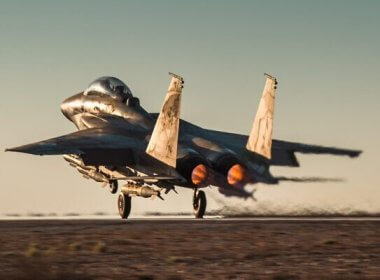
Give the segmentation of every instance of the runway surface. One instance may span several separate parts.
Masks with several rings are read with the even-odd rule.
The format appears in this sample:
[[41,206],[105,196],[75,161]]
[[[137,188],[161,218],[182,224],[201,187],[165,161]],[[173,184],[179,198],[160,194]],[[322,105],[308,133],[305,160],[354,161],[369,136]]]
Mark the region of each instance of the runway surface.
[[380,279],[380,220],[376,218],[333,219],[329,218],[309,219],[269,218],[210,219],[198,220],[182,218],[158,218],[134,219],[123,221],[110,217],[106,219],[29,219],[0,220],[0,279],[244,279]]

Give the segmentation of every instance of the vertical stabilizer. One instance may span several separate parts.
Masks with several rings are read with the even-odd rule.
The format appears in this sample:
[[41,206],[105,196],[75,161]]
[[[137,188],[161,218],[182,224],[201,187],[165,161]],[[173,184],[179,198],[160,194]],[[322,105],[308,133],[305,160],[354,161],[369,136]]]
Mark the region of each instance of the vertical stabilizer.
[[277,83],[276,78],[269,75],[265,73],[266,79],[265,86],[262,95],[256,115],[253,124],[246,147],[249,150],[269,159],[271,159],[272,136],[273,126],[273,119],[275,96],[276,87]]
[[172,167],[176,167],[179,126],[180,112],[181,94],[184,82],[182,77],[171,73],[169,73],[172,77],[162,108],[158,117],[146,150],[146,153]]

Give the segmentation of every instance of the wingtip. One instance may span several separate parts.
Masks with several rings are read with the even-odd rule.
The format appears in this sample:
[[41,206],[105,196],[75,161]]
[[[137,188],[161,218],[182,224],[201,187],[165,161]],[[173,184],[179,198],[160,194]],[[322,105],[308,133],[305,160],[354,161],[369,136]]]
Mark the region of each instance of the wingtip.
[[363,152],[362,150],[356,150],[358,151],[353,151],[349,156],[352,158],[356,158],[360,156]]
[[29,145],[25,145],[23,146],[8,148],[7,148],[3,151],[8,152],[17,152],[22,153],[37,154],[33,152],[34,151],[29,150]]

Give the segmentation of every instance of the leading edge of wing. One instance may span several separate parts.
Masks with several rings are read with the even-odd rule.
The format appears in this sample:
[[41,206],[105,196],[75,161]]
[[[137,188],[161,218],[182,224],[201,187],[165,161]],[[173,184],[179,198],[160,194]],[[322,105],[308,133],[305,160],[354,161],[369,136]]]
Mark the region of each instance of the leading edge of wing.
[[56,144],[57,143],[51,142],[56,139],[51,139],[47,140],[24,145],[16,147],[10,148],[5,149],[5,152],[17,152],[36,155],[49,155],[70,154],[83,154],[83,151],[79,149],[72,147],[61,147]]
[[116,131],[103,128],[95,128],[91,129],[83,130],[42,141],[16,147],[5,149],[5,151],[18,152],[39,155],[49,155],[72,154],[77,154],[79,155],[85,153],[85,150],[92,149],[123,149],[131,147],[133,139]]

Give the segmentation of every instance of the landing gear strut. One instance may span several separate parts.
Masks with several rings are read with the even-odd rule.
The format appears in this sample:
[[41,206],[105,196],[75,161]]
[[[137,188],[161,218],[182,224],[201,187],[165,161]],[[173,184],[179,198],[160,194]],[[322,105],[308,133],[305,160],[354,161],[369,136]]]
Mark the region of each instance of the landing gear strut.
[[109,186],[109,191],[113,194],[117,193],[118,189],[118,181],[116,180],[112,180],[114,181],[110,181]]
[[128,195],[121,193],[120,193],[118,197],[118,210],[120,215],[122,219],[127,219],[130,213],[131,209],[131,197]]
[[203,218],[206,208],[207,202],[205,193],[201,190],[194,189],[193,202],[193,212],[195,216],[195,218]]

